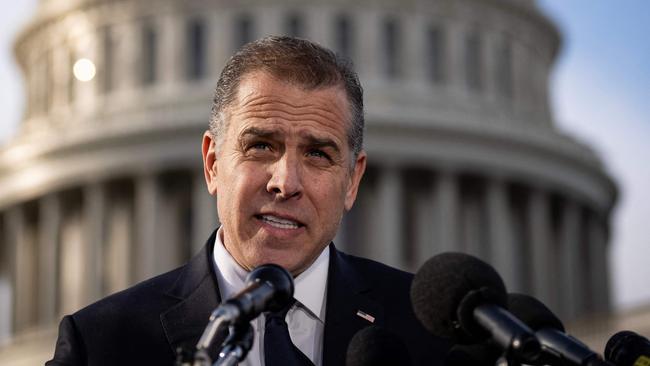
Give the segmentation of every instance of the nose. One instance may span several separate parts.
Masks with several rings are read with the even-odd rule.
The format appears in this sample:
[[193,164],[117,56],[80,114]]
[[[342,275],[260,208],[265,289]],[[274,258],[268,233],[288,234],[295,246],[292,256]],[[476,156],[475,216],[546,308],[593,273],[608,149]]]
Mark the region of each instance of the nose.
[[302,195],[303,190],[302,181],[302,169],[297,158],[292,157],[288,154],[284,154],[276,163],[270,166],[271,172],[271,177],[266,185],[267,192],[274,194],[277,198],[285,200],[293,197],[298,198]]

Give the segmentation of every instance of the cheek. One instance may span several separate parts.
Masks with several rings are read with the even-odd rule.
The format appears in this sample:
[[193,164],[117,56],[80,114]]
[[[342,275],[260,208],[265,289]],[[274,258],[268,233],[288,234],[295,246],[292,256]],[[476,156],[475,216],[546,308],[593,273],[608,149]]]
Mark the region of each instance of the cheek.
[[317,185],[313,185],[317,202],[316,204],[319,206],[319,214],[323,215],[325,214],[332,217],[341,216],[344,208],[345,192],[341,184],[340,184],[334,180],[326,180],[325,182],[321,182]]
[[261,185],[265,175],[259,167],[252,166],[252,164],[244,164],[235,165],[235,168],[229,169],[224,174],[220,176],[219,185],[224,188],[228,195],[235,197],[238,199],[245,199],[245,197],[238,197],[244,194],[248,194],[257,189]]

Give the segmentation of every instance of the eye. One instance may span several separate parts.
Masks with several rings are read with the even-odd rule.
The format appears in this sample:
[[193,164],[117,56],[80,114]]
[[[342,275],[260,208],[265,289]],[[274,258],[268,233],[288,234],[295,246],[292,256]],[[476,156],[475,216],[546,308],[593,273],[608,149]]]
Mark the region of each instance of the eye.
[[271,145],[265,142],[256,142],[254,143],[250,144],[248,148],[254,150],[269,150],[271,149]]
[[325,159],[330,160],[330,158],[328,154],[323,151],[318,149],[314,149],[314,150],[309,151],[307,155],[310,157],[321,158]]

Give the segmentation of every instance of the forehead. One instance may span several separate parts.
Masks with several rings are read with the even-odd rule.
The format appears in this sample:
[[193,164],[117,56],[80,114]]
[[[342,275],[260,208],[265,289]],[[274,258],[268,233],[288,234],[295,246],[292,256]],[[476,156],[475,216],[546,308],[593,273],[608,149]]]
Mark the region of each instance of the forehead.
[[268,122],[282,122],[286,124],[302,122],[306,125],[320,126],[326,130],[339,127],[346,131],[351,119],[350,105],[344,88],[342,84],[313,89],[308,89],[292,83],[280,80],[264,72],[257,71],[245,75],[239,84],[236,95],[229,109],[230,123],[245,120],[264,120]]

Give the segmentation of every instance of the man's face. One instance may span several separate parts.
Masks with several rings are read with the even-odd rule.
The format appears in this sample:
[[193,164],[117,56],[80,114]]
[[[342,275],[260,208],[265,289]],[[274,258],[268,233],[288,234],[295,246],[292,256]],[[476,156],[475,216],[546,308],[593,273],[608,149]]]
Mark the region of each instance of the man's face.
[[365,152],[360,153],[352,167],[352,153],[348,145],[347,134],[351,118],[349,104],[341,86],[309,90],[278,80],[263,72],[254,72],[242,78],[236,98],[226,112],[227,128],[223,140],[218,146],[208,132],[204,137],[203,152],[209,191],[217,196],[219,218],[223,226],[224,245],[238,263],[248,270],[265,263],[279,264],[295,275],[305,270],[334,237],[344,212],[352,207],[366,163]]

